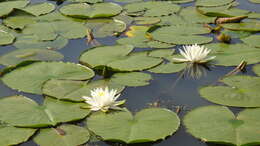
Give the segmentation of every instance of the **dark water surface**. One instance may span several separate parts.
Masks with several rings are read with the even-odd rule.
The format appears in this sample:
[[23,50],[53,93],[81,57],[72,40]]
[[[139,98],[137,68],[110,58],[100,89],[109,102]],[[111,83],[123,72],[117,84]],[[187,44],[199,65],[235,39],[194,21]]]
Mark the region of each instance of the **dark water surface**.
[[[216,84],[219,79],[235,67],[214,67],[210,67],[210,71],[205,71],[208,73],[201,78],[197,80],[191,78],[187,76],[181,77],[182,73],[168,74],[152,74],[153,78],[150,85],[142,87],[130,87],[125,89],[122,94],[121,99],[127,99],[125,106],[134,113],[142,109],[151,105],[157,105],[168,108],[174,111],[180,108],[179,115],[181,119],[188,111],[196,107],[208,105],[214,105],[200,97],[198,93],[198,89],[206,85]],[[179,130],[172,136],[163,141],[159,141],[155,143],[150,143],[136,144],[132,146],[135,146],[205,146],[221,146],[214,144],[208,144],[196,139],[189,134],[185,132],[185,129],[182,125]],[[85,39],[81,39],[79,40],[70,40],[70,43],[64,48],[58,51],[62,53],[65,57],[64,62],[73,62],[78,63],[78,59],[80,54],[87,49],[91,47],[87,45]],[[6,96],[10,96],[20,94],[24,95],[33,99],[39,103],[42,103],[43,99],[42,97],[43,96],[17,92],[7,87],[0,81],[0,98]],[[246,0],[236,0],[241,4],[237,7],[239,8],[253,11],[260,12],[260,5],[250,3]],[[97,39],[101,44],[106,45],[111,45],[115,44],[115,37],[107,37],[107,38]],[[14,47],[10,46],[1,47],[0,52],[0,56],[15,49]],[[102,146],[111,145],[119,146],[125,144],[97,142],[99,143],[89,144],[87,145],[98,145]],[[37,146],[33,141],[30,141],[20,145],[23,146]],[[244,74],[254,75],[251,70],[252,65],[247,67],[247,72]],[[239,108],[231,108],[235,113],[239,111]],[[41,2],[46,0],[35,0],[32,2]],[[189,3],[182,6],[188,6],[193,5],[193,3]]]

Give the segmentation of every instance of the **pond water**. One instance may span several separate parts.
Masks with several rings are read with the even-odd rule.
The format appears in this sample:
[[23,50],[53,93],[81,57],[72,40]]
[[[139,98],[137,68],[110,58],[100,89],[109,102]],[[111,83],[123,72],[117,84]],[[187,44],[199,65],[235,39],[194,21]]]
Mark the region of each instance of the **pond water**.
[[[189,111],[197,107],[208,105],[214,105],[214,103],[209,102],[201,97],[197,90],[203,86],[218,84],[218,80],[236,67],[232,67],[210,66],[204,75],[198,79],[194,79],[187,74],[183,76],[183,73],[163,74],[147,73],[151,74],[153,78],[149,85],[140,87],[127,87],[122,93],[121,99],[127,99],[125,106],[127,108],[132,112],[136,112],[152,105],[156,105],[170,109],[174,111],[180,110],[178,114],[181,119]],[[149,145],[158,146],[218,146],[217,144],[205,143],[195,138],[186,132],[184,127],[182,124],[180,128],[173,136],[167,137],[166,140],[151,143],[133,144],[133,146],[151,146]],[[73,62],[78,63],[78,60],[81,53],[92,46],[86,44],[86,39],[70,40],[68,44],[63,48],[57,51],[63,54],[65,57],[63,61],[68,62]],[[42,96],[16,91],[11,89],[1,82],[0,85],[0,97],[10,96],[19,94],[26,96],[36,101],[41,104],[43,100]],[[246,0],[237,0],[239,3],[238,8],[244,9],[256,12],[260,12],[260,5],[251,3]],[[113,45],[118,38],[114,37],[106,37],[104,38],[97,38],[97,41],[103,45]],[[1,55],[17,49],[12,46],[3,46],[0,50]],[[103,146],[110,145],[119,146],[124,144],[106,142],[89,143],[89,145],[98,145]],[[246,68],[246,72],[237,74],[242,74],[256,76],[252,71],[252,65],[248,65]],[[36,144],[32,140],[19,145],[23,146],[36,146]],[[229,108],[235,113],[241,110],[240,108]],[[194,5],[194,3],[180,4],[185,7]],[[31,2],[44,2],[44,0],[34,0]],[[230,43],[236,43],[240,41],[235,39]],[[140,48],[136,50],[146,50],[146,48]],[[182,47],[176,45],[175,49]],[[112,2],[114,0],[108,0]],[[53,1],[47,1],[54,3]]]

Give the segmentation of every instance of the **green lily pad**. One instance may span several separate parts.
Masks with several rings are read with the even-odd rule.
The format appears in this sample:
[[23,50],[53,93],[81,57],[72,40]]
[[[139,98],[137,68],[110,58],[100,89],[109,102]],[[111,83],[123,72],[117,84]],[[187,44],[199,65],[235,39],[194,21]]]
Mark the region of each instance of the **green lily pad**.
[[103,19],[97,19],[87,20],[86,24],[87,28],[91,29],[92,32],[95,38],[111,36],[115,35],[116,33],[120,33],[124,31],[126,29],[126,25],[123,21],[114,19],[107,19],[101,18]]
[[235,23],[231,23],[221,24],[222,27],[226,29],[232,30],[247,31],[252,32],[256,32],[260,31],[260,22],[256,21],[257,22],[251,22]]
[[15,36],[10,33],[5,31],[1,29],[0,30],[0,45],[5,45],[12,44],[15,39]]
[[45,41],[50,40],[54,40],[56,39],[58,35],[56,34],[54,29],[50,23],[46,22],[42,22],[38,23],[27,25],[27,27],[23,29],[22,33],[25,34],[29,35],[33,35],[37,36],[39,40]]
[[60,62],[38,62],[22,67],[18,68],[14,70],[9,73],[5,74],[2,80],[6,85],[14,89],[25,92],[37,94],[42,94],[41,89],[44,82],[50,79],[59,79],[80,80],[84,80],[92,78],[94,76],[94,72],[90,69],[86,67],[77,64]]
[[257,132],[260,130],[259,125],[260,120],[258,116],[256,116],[260,114],[260,108],[250,109],[246,109],[241,112],[236,116],[226,107],[220,106],[206,106],[204,107],[200,107],[189,112],[184,118],[184,124],[188,132],[195,137],[200,139],[205,142],[209,142],[220,143],[230,144],[240,146],[245,145],[258,144],[260,141],[260,136]]
[[177,64],[169,62],[170,63],[164,63],[157,66],[153,68],[148,70],[149,71],[155,73],[159,73],[163,74],[174,73],[182,71],[184,68],[185,70],[186,65],[185,63]]
[[137,113],[133,116],[128,110],[109,113],[102,113],[100,112],[92,114],[87,120],[87,124],[88,128],[96,134],[100,136],[105,140],[112,141],[122,141],[126,143],[136,143],[156,141],[156,140],[163,139],[167,136],[172,135],[178,128],[180,124],[180,121],[178,117],[175,113],[165,109],[157,108],[151,108],[149,109],[145,109]]
[[184,19],[185,22],[186,20],[186,23],[214,23],[216,18],[217,17],[210,17],[203,15],[197,11],[197,9],[193,7],[186,7],[188,8],[184,8],[181,10],[179,15]]
[[211,49],[211,55],[216,57],[214,60],[214,64],[224,66],[236,66],[240,64],[243,60],[247,62],[247,64],[253,64],[259,62],[260,62],[260,53],[258,48],[251,47],[247,45],[243,44],[231,44],[217,43],[213,43],[205,46],[210,49]]
[[165,26],[174,25],[185,24],[187,23],[183,18],[176,14],[173,14],[169,16],[165,16],[159,17],[161,21],[160,20],[160,24],[159,22],[158,25]]
[[0,120],[8,123],[14,126],[23,127],[32,127],[36,128],[41,127],[54,126],[59,123],[63,122],[67,122],[79,120],[85,118],[90,112],[91,111],[84,109],[79,108],[85,104],[83,103],[75,103],[56,100],[48,97],[46,97],[43,105],[39,106],[37,103],[30,99],[23,96],[9,96],[11,97],[7,97],[0,99],[0,108],[2,112],[0,114]]
[[160,18],[154,17],[156,18],[152,17],[135,17],[134,20],[136,24],[146,25],[151,24],[155,24],[160,22],[161,21]]
[[[132,3],[125,5],[124,9],[126,10],[129,15],[132,15],[134,13],[139,13],[143,11],[144,12],[143,16],[149,16],[151,17],[168,15],[176,13],[180,10],[180,6],[174,4],[170,1],[149,1],[147,2],[140,2]],[[162,8],[164,9],[161,9]]]
[[22,10],[27,12],[36,16],[38,16],[49,13],[55,10],[55,5],[54,5],[51,3],[43,2],[45,3],[38,3],[32,4],[22,9]]
[[244,38],[249,36],[253,33],[245,31],[235,31],[224,29],[225,30],[221,31],[222,33],[228,35],[232,38]]
[[214,0],[197,0],[196,2],[196,6],[212,7],[221,6],[229,4],[235,1],[233,0],[216,0],[218,1]]
[[75,2],[86,3],[84,2],[89,3],[93,3],[91,4],[96,3],[103,2],[103,0],[67,0],[67,1],[71,2]]
[[43,86],[42,93],[43,91],[43,94],[53,97],[64,100],[80,102],[78,101],[84,101],[83,96],[91,96],[90,91],[96,88],[107,87],[110,89],[115,89],[119,93],[124,90],[124,86],[114,83],[109,80],[98,80],[89,82],[89,83],[85,81],[79,81],[63,80],[59,80],[54,79],[47,81]]
[[33,15],[26,13],[25,12],[16,10],[17,11],[12,12],[9,17],[8,17],[3,20],[4,25],[5,25],[12,28],[13,29],[22,29],[27,25],[36,23],[36,17],[33,16]]
[[18,144],[27,141],[36,131],[36,129],[22,128],[18,128],[13,126],[7,125],[9,124],[0,123],[0,137],[1,135],[0,144],[2,146],[16,145]]
[[260,65],[256,65],[253,67],[253,71],[259,76],[260,76]]
[[260,0],[248,0],[253,3],[260,4]]
[[258,93],[260,89],[260,78],[258,77],[244,76],[229,76],[231,77],[227,77],[220,81],[222,82],[228,85],[229,86],[212,86],[204,87],[200,89],[200,93],[202,97],[210,101],[218,104],[231,106],[240,107],[260,107],[260,100],[258,94]]
[[62,125],[56,128],[51,128],[41,129],[39,133],[34,138],[34,140],[38,145],[43,146],[49,146],[54,144],[55,142],[55,146],[75,146],[80,145],[88,141],[90,136],[90,135],[87,129],[78,126],[72,125]]
[[30,61],[34,60],[49,61],[57,61],[62,60],[64,56],[60,53],[55,51],[50,50],[38,49],[20,49],[13,51],[9,53],[5,54],[4,55],[0,57],[0,64],[7,66],[13,66],[18,64],[24,61],[30,60]]
[[6,16],[14,10],[14,8],[21,8],[26,6],[26,5],[30,2],[26,0],[23,0],[19,1],[5,1],[0,3],[0,17]]
[[260,48],[260,40],[259,42],[260,38],[260,35],[251,35],[251,36],[241,39],[243,42],[251,46]]
[[138,86],[144,86],[149,85],[149,81],[153,78],[152,77],[150,74],[139,72],[132,72],[130,73],[118,73],[114,74],[111,78],[111,82],[113,82],[120,85],[129,86],[137,87]]
[[169,61],[172,61],[173,55],[173,53],[176,51],[173,49],[158,49],[150,51],[148,55],[153,57],[157,57],[165,59]]
[[70,4],[63,6],[60,10],[61,13],[67,16],[69,16],[79,18],[94,18],[107,17],[111,17],[116,15],[120,13],[122,10],[121,6],[117,4],[113,3],[98,3],[91,5],[89,5],[85,3],[76,3],[74,4]]
[[37,36],[31,35],[24,35],[17,37],[17,38],[14,44],[13,44],[16,48],[23,49],[32,49],[36,48],[41,49],[49,49],[53,50],[60,49],[64,47],[68,44],[68,39],[65,38],[61,36],[58,36],[55,40],[51,41],[43,41],[39,40]]
[[250,12],[246,10],[235,8],[230,8],[230,5],[226,5],[228,6],[214,7],[199,7],[198,6],[197,11],[203,14],[204,15],[212,17],[230,17],[241,16],[248,15]]

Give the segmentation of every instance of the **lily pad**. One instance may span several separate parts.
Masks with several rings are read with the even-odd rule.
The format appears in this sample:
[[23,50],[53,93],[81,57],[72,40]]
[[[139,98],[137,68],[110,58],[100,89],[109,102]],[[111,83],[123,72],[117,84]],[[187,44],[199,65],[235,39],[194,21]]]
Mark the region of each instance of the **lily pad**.
[[248,0],[253,3],[260,4],[260,0]]
[[15,36],[10,33],[5,31],[1,29],[0,30],[0,45],[5,45],[12,44],[15,39]]
[[227,77],[220,81],[222,82],[228,85],[229,86],[212,86],[204,87],[200,89],[200,93],[202,97],[210,101],[218,104],[231,106],[240,107],[260,107],[260,100],[258,94],[258,93],[260,89],[260,78],[258,77],[244,76],[229,76],[231,77]]
[[231,23],[221,24],[222,27],[226,29],[232,30],[247,31],[252,32],[256,32],[260,31],[260,22],[256,21],[257,22],[251,22],[235,23]]
[[22,128],[18,128],[13,126],[7,125],[9,124],[0,123],[0,137],[1,135],[0,144],[2,146],[16,145],[18,144],[27,141],[36,131],[36,129]]
[[258,144],[260,141],[260,136],[257,132],[260,130],[259,125],[260,120],[258,116],[256,116],[260,114],[260,108],[250,109],[246,109],[241,112],[236,116],[226,107],[220,106],[206,106],[204,107],[200,107],[189,112],[184,118],[184,124],[188,132],[195,137],[200,139],[205,142],[209,142],[220,143],[230,144],[240,146],[245,145]]
[[246,10],[235,8],[230,8],[230,5],[227,6],[215,7],[199,7],[198,6],[197,11],[203,14],[204,15],[212,17],[229,17],[242,16],[247,15],[251,12]]
[[22,10],[27,12],[36,16],[38,16],[49,13],[55,10],[55,5],[54,5],[51,3],[43,2],[45,3],[38,3],[32,4],[22,9]]
[[256,65],[253,67],[253,71],[259,76],[260,76],[260,65]]
[[7,66],[13,66],[18,64],[24,61],[30,60],[30,61],[34,60],[49,61],[57,61],[62,60],[64,56],[62,54],[55,51],[50,50],[38,49],[20,49],[13,51],[4,55],[0,57],[0,64]]
[[7,97],[0,99],[0,108],[2,112],[0,114],[0,120],[8,123],[11,125],[21,127],[31,127],[36,128],[41,127],[54,126],[59,123],[63,122],[67,122],[79,120],[84,118],[90,113],[89,110],[79,108],[85,104],[83,103],[75,103],[56,100],[48,97],[45,98],[44,105],[40,106],[37,103],[30,99],[23,96],[9,96],[11,97]]
[[144,86],[149,85],[149,81],[153,78],[152,77],[150,74],[139,72],[132,72],[130,73],[118,73],[114,74],[111,78],[111,82],[113,82],[120,85],[129,86],[137,87],[138,86]]
[[73,146],[80,145],[88,141],[90,135],[87,129],[78,126],[72,125],[62,125],[56,128],[51,128],[41,129],[34,139],[34,140],[38,145],[45,146],[49,146],[54,144],[55,142],[55,146]]
[[54,79],[47,81],[43,86],[42,93],[43,91],[43,94],[53,97],[64,100],[80,102],[78,101],[84,101],[83,96],[91,96],[90,91],[96,88],[110,87],[108,88],[110,89],[115,89],[119,94],[124,88],[124,86],[114,83],[107,79],[108,80],[98,80],[89,82],[89,83],[85,81],[79,81],[63,80],[59,80]]
[[[185,22],[186,20],[186,23],[214,23],[216,18],[217,17],[210,17],[203,15],[197,11],[197,9],[193,7],[186,7],[188,8],[184,8],[181,10],[179,15],[184,19]],[[176,23],[178,23],[177,21]]]
[[260,62],[260,53],[258,48],[251,47],[247,45],[243,44],[231,44],[217,43],[213,43],[205,46],[210,49],[211,49],[211,55],[216,57],[214,60],[214,64],[218,65],[227,66],[236,66],[240,64],[243,60],[247,62],[247,64],[253,64],[259,62]]
[[196,2],[196,6],[212,7],[221,6],[229,4],[235,1],[233,0],[216,0],[218,1],[214,0],[197,0]]
[[31,35],[24,35],[17,37],[17,38],[14,44],[13,44],[16,48],[23,49],[32,49],[36,48],[41,49],[48,49],[53,50],[60,49],[64,47],[68,44],[68,39],[65,38],[61,36],[58,36],[55,40],[51,41],[43,41],[39,40],[37,36]]
[[120,13],[122,10],[121,6],[117,4],[113,3],[98,3],[91,5],[89,5],[85,3],[74,3],[76,4],[72,4],[64,5],[60,10],[60,12],[65,15],[68,16],[79,18],[94,18],[107,17],[111,17],[116,15]]
[[20,30],[22,29],[27,25],[36,23],[36,17],[33,16],[33,15],[26,13],[25,12],[16,10],[17,11],[12,12],[9,17],[8,17],[3,20],[3,23],[7,26],[12,28],[13,29],[20,29]]
[[185,69],[186,65],[185,63],[177,64],[169,62],[170,63],[164,63],[157,66],[153,68],[148,70],[149,71],[155,73],[159,73],[163,74],[174,73],[179,72],[184,69]]
[[42,94],[41,89],[44,82],[50,79],[59,79],[80,80],[84,80],[92,78],[94,76],[94,72],[90,69],[86,67],[77,64],[60,62],[38,62],[22,67],[18,68],[14,70],[9,73],[5,74],[2,80],[6,85],[14,89],[25,92],[37,94]]
[[26,6],[26,5],[30,2],[26,0],[23,0],[19,1],[5,1],[0,3],[0,17],[6,16],[14,10],[14,8],[21,8]]
[[95,38],[111,36],[115,35],[116,33],[120,33],[124,31],[126,29],[126,25],[123,21],[115,19],[106,19],[102,18],[104,19],[97,19],[87,20],[86,24],[87,28],[91,29],[92,32]]
[[260,40],[259,42],[260,38],[260,35],[251,35],[251,36],[241,39],[244,43],[248,44],[248,45],[260,48]]
[[[157,17],[161,16],[168,15],[176,13],[180,10],[181,7],[175,4],[174,4],[170,1],[150,1],[146,2],[140,2],[132,3],[125,5],[124,9],[126,10],[129,15],[131,15],[134,13],[139,13],[143,11],[144,12],[143,16]],[[162,8],[164,9],[161,9]]]
[[133,116],[128,110],[109,113],[102,113],[100,112],[92,114],[87,120],[88,128],[96,134],[100,136],[105,140],[112,141],[122,141],[128,143],[136,143],[156,141],[156,140],[163,139],[167,136],[172,135],[178,128],[180,124],[180,121],[178,117],[175,113],[165,109],[157,108],[152,108],[148,109],[145,109],[137,113]]

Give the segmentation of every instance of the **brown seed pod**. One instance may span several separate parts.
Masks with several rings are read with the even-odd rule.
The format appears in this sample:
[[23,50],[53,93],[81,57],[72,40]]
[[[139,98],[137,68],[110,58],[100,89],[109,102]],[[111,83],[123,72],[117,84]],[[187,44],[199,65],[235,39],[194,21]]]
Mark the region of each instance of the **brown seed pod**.
[[235,17],[229,17],[221,18],[217,18],[215,22],[216,24],[229,23],[239,22],[244,19],[248,17],[249,16],[237,16]]

